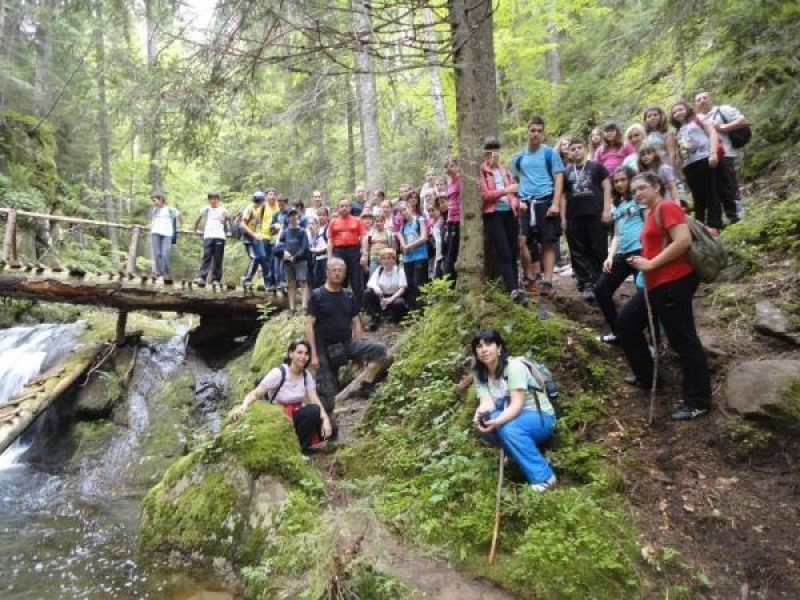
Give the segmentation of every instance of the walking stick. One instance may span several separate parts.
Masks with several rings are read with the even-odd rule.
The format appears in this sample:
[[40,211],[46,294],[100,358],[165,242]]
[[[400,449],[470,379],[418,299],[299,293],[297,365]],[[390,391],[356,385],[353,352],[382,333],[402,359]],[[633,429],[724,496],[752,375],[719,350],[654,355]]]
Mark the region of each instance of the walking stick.
[[495,516],[491,545],[488,560],[489,565],[493,563],[495,557],[497,540],[499,534],[500,518],[500,508],[504,466],[504,450],[502,447],[500,451],[498,479],[496,491]]
[[654,362],[651,388],[650,393],[648,420],[648,426],[652,425],[654,417],[659,361],[659,353],[658,344],[655,331],[655,325],[648,293],[645,284],[644,294],[650,334],[654,349],[655,349],[653,358]]

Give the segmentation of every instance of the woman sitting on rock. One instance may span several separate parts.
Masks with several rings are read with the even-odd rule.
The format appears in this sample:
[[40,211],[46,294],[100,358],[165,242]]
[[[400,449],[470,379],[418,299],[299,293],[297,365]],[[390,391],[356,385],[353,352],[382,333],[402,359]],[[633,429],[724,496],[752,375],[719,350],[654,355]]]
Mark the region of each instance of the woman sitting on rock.
[[301,446],[301,451],[305,453],[311,446],[323,440],[334,438],[337,427],[325,410],[318,397],[314,377],[306,370],[311,356],[311,346],[306,340],[296,340],[290,344],[283,364],[269,371],[256,388],[247,394],[242,404],[231,411],[230,418],[235,421],[240,418],[251,404],[265,397],[271,402],[281,405],[287,417],[292,420]]
[[495,329],[481,329],[474,334],[471,345],[475,361],[474,381],[479,403],[474,416],[474,425],[490,443],[499,441],[523,472],[533,491],[543,492],[557,481],[549,464],[537,447],[538,443],[544,442],[552,436],[556,421],[555,412],[545,392],[537,390],[536,380],[522,361],[510,358],[504,340]]

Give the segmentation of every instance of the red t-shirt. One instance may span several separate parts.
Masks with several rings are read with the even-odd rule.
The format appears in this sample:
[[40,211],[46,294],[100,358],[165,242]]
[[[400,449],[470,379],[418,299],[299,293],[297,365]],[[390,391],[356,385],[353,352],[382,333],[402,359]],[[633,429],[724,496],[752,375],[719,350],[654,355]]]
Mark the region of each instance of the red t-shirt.
[[[641,255],[647,259],[654,259],[669,242],[668,230],[675,225],[686,223],[686,218],[681,207],[678,203],[669,201],[660,201],[650,212],[645,222],[640,235],[642,246]],[[687,253],[668,263],[645,274],[646,286],[649,291],[666,283],[677,280],[689,274],[693,270]],[[660,228],[656,222],[654,216],[657,211],[659,215]]]
[[359,246],[361,238],[366,232],[364,221],[360,218],[351,215],[345,218],[340,216],[333,219],[329,224],[327,234],[332,243],[333,247],[352,246]]

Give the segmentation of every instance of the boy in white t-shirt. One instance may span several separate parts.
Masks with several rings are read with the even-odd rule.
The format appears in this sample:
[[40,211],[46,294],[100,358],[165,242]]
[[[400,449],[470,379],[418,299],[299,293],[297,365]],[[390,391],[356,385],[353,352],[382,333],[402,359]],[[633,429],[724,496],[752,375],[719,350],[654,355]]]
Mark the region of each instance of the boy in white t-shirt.
[[226,209],[220,206],[220,195],[216,192],[208,192],[208,198],[209,206],[203,208],[194,225],[194,231],[198,233],[200,225],[204,219],[203,238],[203,256],[201,266],[195,282],[204,284],[208,278],[209,271],[211,271],[211,283],[220,283],[222,278],[222,264],[224,256],[224,250],[226,235],[226,225],[230,218]]

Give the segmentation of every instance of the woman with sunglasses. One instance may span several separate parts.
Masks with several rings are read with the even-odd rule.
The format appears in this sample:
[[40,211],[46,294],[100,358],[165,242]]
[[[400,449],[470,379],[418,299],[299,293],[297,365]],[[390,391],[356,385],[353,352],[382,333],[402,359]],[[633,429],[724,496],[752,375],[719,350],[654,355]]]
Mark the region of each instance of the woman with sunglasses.
[[323,440],[335,438],[337,427],[325,410],[317,394],[314,377],[307,369],[311,356],[311,347],[307,340],[295,340],[289,345],[283,364],[269,371],[256,388],[246,395],[242,404],[232,410],[229,418],[234,421],[239,419],[251,404],[265,397],[272,403],[280,405],[288,418],[292,420],[303,453],[307,452],[311,446]]
[[599,336],[599,341],[609,344],[617,344],[615,326],[617,318],[617,311],[613,298],[614,294],[628,277],[636,273],[627,260],[641,253],[640,233],[644,222],[643,210],[636,202],[631,191],[630,183],[635,175],[634,171],[627,167],[620,167],[611,175],[613,204],[612,215],[614,225],[613,236],[608,251],[608,255],[602,266],[602,272],[594,290],[596,300],[611,330],[610,332]]

